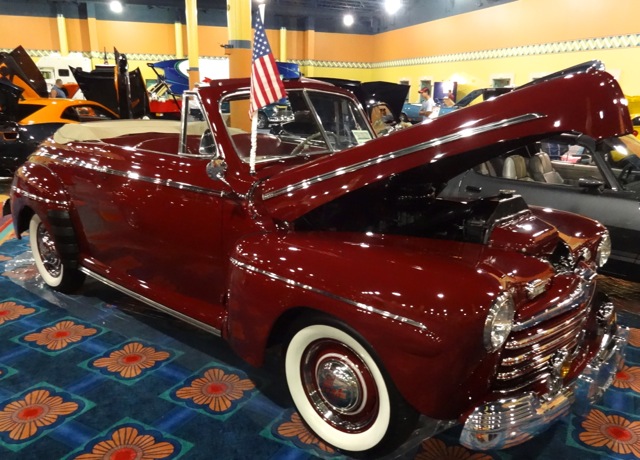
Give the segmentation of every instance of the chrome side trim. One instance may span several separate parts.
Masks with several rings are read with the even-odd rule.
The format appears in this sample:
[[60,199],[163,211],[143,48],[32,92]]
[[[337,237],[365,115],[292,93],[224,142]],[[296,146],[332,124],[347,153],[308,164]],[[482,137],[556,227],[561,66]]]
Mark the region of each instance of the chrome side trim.
[[90,163],[83,160],[69,158],[65,158],[60,155],[40,151],[33,154],[34,155],[58,160],[69,165],[81,167],[90,170],[138,181],[194,192],[214,196],[224,197],[225,193],[222,191],[213,190],[183,182],[174,181],[170,179],[166,179],[154,178],[146,176],[142,176],[135,172],[118,170]]
[[26,191],[16,186],[12,185],[11,188],[14,193],[18,194],[35,201],[39,201],[48,204],[50,204],[67,207],[71,204],[67,201],[54,200],[36,195]]
[[174,310],[142,295],[128,289],[84,267],[80,267],[79,270],[89,276],[112,288],[113,288],[135,299],[144,303],[165,313],[206,331],[215,335],[221,338],[221,332],[220,330]]
[[359,309],[401,322],[412,326],[422,330],[428,330],[427,326],[423,323],[411,319],[403,316],[398,315],[340,296],[331,293],[281,276],[274,273],[263,270],[248,264],[244,263],[232,258],[231,260],[232,264],[240,268],[260,274],[272,279],[282,282],[288,285],[300,288],[356,307]]
[[415,153],[421,150],[456,141],[470,136],[479,134],[525,122],[546,117],[546,115],[535,113],[529,113],[515,117],[471,128],[466,128],[449,135],[434,139],[399,150],[387,153],[371,159],[365,160],[347,167],[337,169],[338,170],[316,176],[288,186],[284,188],[266,193],[262,196],[263,200],[267,200],[285,194],[306,188],[313,184],[317,183],[345,174],[354,172],[364,168],[376,165],[398,158]]

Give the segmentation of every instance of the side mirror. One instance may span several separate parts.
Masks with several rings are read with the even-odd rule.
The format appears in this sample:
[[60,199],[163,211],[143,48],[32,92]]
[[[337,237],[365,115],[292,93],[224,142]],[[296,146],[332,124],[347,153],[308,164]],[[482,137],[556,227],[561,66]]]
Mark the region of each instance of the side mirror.
[[221,158],[214,158],[207,164],[206,169],[207,174],[210,178],[214,180],[218,180],[228,185],[225,177],[227,169],[227,163]]

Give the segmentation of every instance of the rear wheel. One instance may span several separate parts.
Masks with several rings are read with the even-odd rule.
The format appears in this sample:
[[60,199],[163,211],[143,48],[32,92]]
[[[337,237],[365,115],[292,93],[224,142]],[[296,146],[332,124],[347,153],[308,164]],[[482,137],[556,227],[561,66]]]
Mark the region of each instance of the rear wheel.
[[38,215],[34,213],[31,219],[29,227],[29,234],[30,244],[36,267],[39,273],[47,285],[59,291],[68,293],[77,290],[83,283],[85,278],[84,274],[75,269],[67,268],[63,263],[52,236],[46,228]]
[[285,363],[286,378],[292,398],[301,416],[312,430],[326,442],[342,450],[352,452],[383,453],[403,442],[417,421],[417,413],[401,398],[392,382],[388,381],[372,355],[354,336],[339,328],[326,324],[310,324],[300,328],[290,341],[286,352]]

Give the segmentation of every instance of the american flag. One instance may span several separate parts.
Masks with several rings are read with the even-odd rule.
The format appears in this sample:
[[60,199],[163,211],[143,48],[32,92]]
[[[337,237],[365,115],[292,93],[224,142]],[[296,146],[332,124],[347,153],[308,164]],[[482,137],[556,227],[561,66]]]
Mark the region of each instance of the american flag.
[[281,79],[270,47],[265,32],[259,11],[256,11],[254,42],[252,61],[250,93],[250,106],[249,113],[250,117],[259,109],[275,102],[285,97],[285,90]]

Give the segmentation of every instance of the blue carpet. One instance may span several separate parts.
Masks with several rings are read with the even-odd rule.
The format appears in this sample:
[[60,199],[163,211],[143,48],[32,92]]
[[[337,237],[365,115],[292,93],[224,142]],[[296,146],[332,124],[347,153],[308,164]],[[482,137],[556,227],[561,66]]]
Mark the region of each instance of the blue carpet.
[[[151,310],[95,282],[88,282],[80,296],[66,296],[44,288],[32,265],[26,241],[10,239],[0,246],[0,456],[1,460],[24,459],[212,459],[279,459],[342,458],[305,429],[297,415],[289,406],[283,382],[261,370],[250,368],[237,358],[221,340]],[[428,460],[459,459],[483,460],[492,459],[640,459],[640,317],[628,314],[621,319],[632,328],[633,346],[627,353],[627,365],[605,397],[586,417],[570,415],[537,439],[503,452],[472,453],[457,444],[458,428],[423,442],[414,438],[412,446],[394,458]]]

